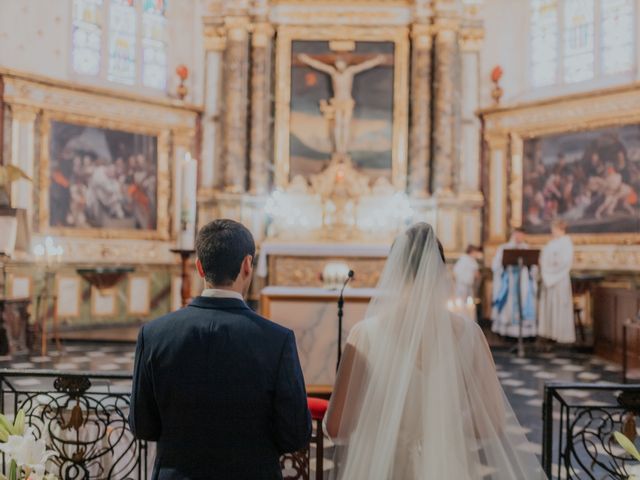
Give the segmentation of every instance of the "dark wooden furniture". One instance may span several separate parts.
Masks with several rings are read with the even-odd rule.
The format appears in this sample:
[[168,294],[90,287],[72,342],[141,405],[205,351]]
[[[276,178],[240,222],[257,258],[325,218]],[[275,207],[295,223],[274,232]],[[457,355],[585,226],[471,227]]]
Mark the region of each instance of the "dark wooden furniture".
[[[630,281],[628,282],[604,282],[594,289],[594,327],[595,353],[604,358],[621,364],[626,360],[628,368],[635,368],[640,367],[640,329],[632,328],[627,329],[625,338],[624,324],[630,319],[635,319],[640,309],[640,288]],[[623,347],[626,341],[626,348]]]
[[29,320],[30,316],[29,309],[31,302],[31,298],[17,299],[8,299],[0,298],[0,355],[7,355],[11,353],[29,350],[32,348],[32,337],[29,330]]

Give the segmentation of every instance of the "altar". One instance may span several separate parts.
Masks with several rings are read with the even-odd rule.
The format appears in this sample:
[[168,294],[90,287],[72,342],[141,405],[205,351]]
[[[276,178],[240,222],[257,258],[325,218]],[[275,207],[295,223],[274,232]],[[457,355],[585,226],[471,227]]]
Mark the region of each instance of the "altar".
[[[334,383],[337,358],[338,325],[337,314],[337,303],[339,291],[322,288],[269,286],[261,291],[261,314],[275,322],[293,330],[295,334],[300,360],[307,387],[331,385]],[[364,318],[370,301],[375,292],[373,288],[347,288],[344,293],[343,346],[351,328]]]

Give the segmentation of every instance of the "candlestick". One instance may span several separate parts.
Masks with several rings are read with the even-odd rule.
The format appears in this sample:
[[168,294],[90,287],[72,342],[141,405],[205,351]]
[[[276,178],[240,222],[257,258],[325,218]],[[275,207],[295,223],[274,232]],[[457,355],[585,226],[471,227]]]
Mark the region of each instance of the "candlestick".
[[181,166],[181,201],[180,224],[180,230],[178,238],[178,248],[184,250],[192,250],[195,245],[196,217],[197,201],[197,161],[191,158],[190,153],[186,153]]

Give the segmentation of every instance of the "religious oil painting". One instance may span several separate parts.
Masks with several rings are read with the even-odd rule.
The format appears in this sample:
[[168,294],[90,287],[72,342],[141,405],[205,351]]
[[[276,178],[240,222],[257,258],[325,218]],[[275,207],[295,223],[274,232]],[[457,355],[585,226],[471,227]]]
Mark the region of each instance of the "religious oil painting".
[[548,135],[525,140],[524,145],[523,223],[527,233],[549,233],[552,219],[559,218],[567,221],[569,233],[583,234],[612,233],[636,233],[640,231],[640,124],[636,124],[585,131]]
[[308,179],[325,170],[331,164],[344,162],[352,165],[373,183],[381,181],[403,187],[406,177],[406,158],[408,95],[408,40],[406,29],[387,29],[383,31],[351,29],[347,31],[336,28],[301,30],[294,27],[284,27],[278,31],[276,126],[276,185],[284,186],[297,177]]
[[394,44],[390,42],[342,42],[320,41],[293,41],[292,48],[290,140],[291,176],[301,175],[306,177],[319,172],[328,165],[333,153],[348,155],[356,166],[373,178],[384,176],[391,181],[393,113]]
[[156,136],[88,125],[51,120],[48,149],[49,157],[49,228],[129,230],[134,231],[154,231],[157,226],[158,140]]

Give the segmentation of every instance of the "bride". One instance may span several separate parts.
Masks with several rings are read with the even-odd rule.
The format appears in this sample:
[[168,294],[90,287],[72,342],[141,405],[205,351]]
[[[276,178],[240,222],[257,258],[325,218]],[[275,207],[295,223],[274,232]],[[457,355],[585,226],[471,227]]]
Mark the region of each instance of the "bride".
[[499,480],[545,479],[536,457],[525,450],[528,444],[499,384],[491,354],[483,334],[477,324],[450,313],[447,308],[447,301],[452,293],[441,247],[430,224],[417,223],[395,240],[378,285],[378,294],[371,302],[366,318],[350,331],[324,426],[336,445],[332,478],[342,480]]

